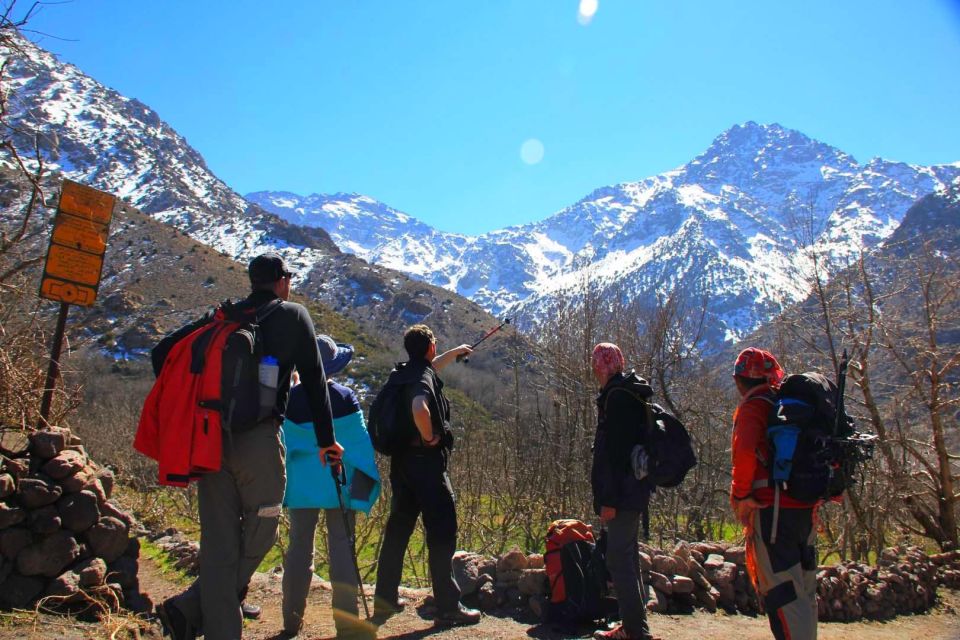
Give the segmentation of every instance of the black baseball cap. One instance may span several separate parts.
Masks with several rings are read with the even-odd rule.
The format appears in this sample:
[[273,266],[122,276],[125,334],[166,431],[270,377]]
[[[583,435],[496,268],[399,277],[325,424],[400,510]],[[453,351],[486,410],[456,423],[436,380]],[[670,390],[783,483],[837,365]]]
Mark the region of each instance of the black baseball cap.
[[248,269],[248,274],[252,285],[258,285],[271,284],[279,280],[284,277],[290,277],[293,275],[286,267],[282,257],[272,251],[255,257],[249,264]]

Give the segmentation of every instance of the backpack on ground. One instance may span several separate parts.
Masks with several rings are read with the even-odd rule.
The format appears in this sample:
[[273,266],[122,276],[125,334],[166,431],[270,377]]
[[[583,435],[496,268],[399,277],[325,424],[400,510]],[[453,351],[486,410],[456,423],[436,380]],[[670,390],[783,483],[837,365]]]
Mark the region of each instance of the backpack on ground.
[[563,625],[576,626],[608,619],[617,613],[616,599],[609,596],[608,587],[609,577],[605,562],[605,532],[601,533],[600,540],[595,540],[591,526],[578,520],[566,519],[552,522],[548,528],[546,538],[545,566],[550,588],[549,621]]
[[234,433],[246,431],[275,412],[276,379],[263,386],[260,379],[263,344],[259,323],[283,304],[278,298],[259,308],[243,303],[223,302],[212,316],[188,333],[177,332],[176,339],[164,339],[158,346],[162,351],[155,360],[162,360],[157,379],[144,404],[135,441],[138,450],[160,462],[160,484],[184,486],[200,474],[219,470],[221,432]]
[[844,443],[854,434],[853,422],[839,402],[838,386],[820,373],[808,372],[788,376],[782,381],[769,415],[767,431],[771,485],[797,500],[810,503],[839,496],[855,483],[854,473],[857,466],[847,456],[848,448]]
[[381,454],[391,456],[407,447],[417,434],[413,424],[410,406],[404,402],[406,385],[410,382],[405,363],[398,363],[386,382],[374,398],[368,413],[367,428],[374,449]]
[[643,420],[642,429],[645,435],[645,444],[635,446],[632,452],[631,459],[634,472],[640,480],[645,476],[650,483],[657,487],[669,488],[678,486],[697,462],[696,454],[689,434],[682,422],[659,405],[651,402],[652,390],[648,382],[632,371],[624,376],[623,384],[619,387],[633,394],[643,406]]

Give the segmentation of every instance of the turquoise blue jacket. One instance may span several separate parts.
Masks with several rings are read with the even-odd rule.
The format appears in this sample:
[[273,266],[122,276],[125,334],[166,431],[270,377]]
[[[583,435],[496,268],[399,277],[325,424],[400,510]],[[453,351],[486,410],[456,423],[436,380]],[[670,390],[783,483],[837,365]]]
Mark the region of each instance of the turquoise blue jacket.
[[[284,423],[281,428],[281,435],[286,451],[286,466],[287,480],[284,503],[289,508],[339,508],[336,489],[329,466],[322,466],[318,457],[319,450],[305,393],[297,385],[291,392]],[[368,513],[380,494],[381,484],[373,449],[356,395],[348,388],[332,381],[328,381],[335,436],[344,449],[344,465],[347,483],[341,490],[345,508]]]

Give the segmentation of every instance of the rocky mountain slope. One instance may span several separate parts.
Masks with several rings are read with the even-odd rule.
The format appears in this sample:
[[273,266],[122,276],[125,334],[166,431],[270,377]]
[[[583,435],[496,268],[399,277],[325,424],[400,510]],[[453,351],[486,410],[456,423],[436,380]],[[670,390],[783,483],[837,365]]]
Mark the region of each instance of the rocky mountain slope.
[[651,300],[678,287],[696,301],[708,296],[712,340],[735,340],[808,293],[812,254],[837,259],[876,245],[894,231],[914,199],[944,187],[960,177],[960,164],[924,167],[875,159],[863,164],[838,149],[781,126],[749,122],[722,133],[704,153],[678,169],[637,182],[604,187],[541,222],[499,230],[475,237],[443,233],[369,198],[353,194],[299,196],[284,192],[248,193],[247,199],[291,222],[324,228],[339,246],[375,263],[398,269],[471,298],[495,313],[519,314],[532,322],[559,296],[578,295],[586,279],[603,294]]

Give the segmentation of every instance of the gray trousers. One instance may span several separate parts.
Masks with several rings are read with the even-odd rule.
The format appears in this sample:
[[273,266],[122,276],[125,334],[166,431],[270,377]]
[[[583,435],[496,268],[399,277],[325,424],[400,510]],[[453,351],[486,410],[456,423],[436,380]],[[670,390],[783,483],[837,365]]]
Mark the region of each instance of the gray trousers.
[[199,510],[201,527],[199,577],[187,590],[173,599],[173,603],[194,628],[203,628],[206,640],[240,640],[242,631],[241,593],[264,557],[276,541],[281,504],[285,487],[285,465],[283,448],[276,425],[270,422],[224,439],[221,471],[204,475],[198,483]]
[[622,625],[632,638],[648,638],[650,634],[646,617],[646,609],[641,595],[643,587],[639,559],[639,552],[637,543],[640,519],[640,511],[624,511],[618,509],[616,517],[607,523],[607,547],[606,564],[615,588]]
[[[289,545],[285,559],[282,583],[282,607],[284,631],[293,634],[298,633],[302,627],[307,598],[314,570],[314,540],[320,510],[316,508],[289,509],[290,528],[289,535]],[[355,523],[355,511],[346,510],[349,530],[345,527],[343,515],[339,509],[325,509],[330,568],[330,579],[333,589],[333,617],[338,634],[354,628],[358,620],[358,607],[357,602],[358,588],[350,540]]]

